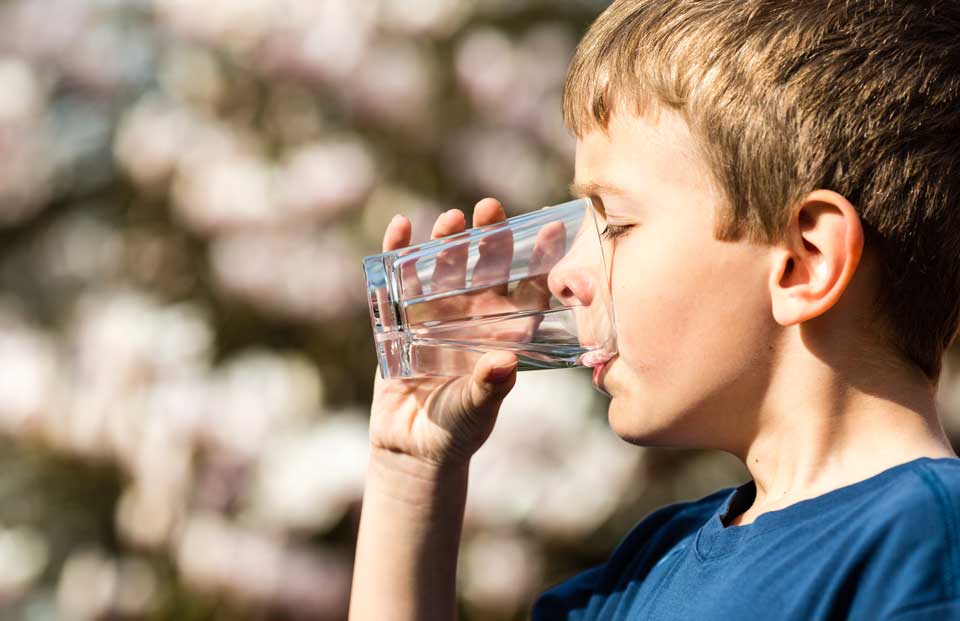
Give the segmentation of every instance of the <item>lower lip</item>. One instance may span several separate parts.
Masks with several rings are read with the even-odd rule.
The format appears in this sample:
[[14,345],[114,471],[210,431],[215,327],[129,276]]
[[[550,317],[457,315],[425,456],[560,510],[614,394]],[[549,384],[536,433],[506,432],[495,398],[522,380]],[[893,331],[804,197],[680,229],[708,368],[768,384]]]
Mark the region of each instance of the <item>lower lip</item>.
[[604,386],[601,385],[600,381],[602,377],[603,372],[606,367],[608,363],[602,363],[593,369],[593,384],[602,392],[608,396],[610,396],[609,393]]
[[599,380],[601,376],[602,372],[606,365],[606,363],[602,363],[594,368],[593,371],[593,380],[594,384],[598,384]]

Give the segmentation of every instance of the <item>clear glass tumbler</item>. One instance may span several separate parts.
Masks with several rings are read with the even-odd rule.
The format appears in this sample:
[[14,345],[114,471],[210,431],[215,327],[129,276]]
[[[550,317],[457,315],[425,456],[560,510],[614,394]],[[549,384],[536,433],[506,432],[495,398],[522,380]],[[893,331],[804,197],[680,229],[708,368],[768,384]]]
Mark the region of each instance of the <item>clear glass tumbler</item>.
[[610,295],[609,272],[595,212],[589,199],[577,199],[443,238],[364,258],[363,265],[380,373],[385,379],[427,376],[454,376],[470,374],[480,357],[489,350],[510,350],[518,356],[518,370],[595,366],[610,359],[616,352],[615,321]]

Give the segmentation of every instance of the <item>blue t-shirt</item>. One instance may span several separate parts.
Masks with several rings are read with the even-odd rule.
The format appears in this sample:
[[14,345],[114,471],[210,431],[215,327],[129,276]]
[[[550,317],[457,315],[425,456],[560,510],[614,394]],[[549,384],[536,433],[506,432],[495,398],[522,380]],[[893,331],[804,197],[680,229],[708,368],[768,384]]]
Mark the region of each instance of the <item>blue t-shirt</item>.
[[542,594],[533,607],[532,621],[739,620],[848,620],[883,621],[960,620],[960,458],[920,458],[893,467],[867,479],[759,516],[752,524],[724,527],[729,518],[744,512],[756,496],[753,480],[737,488],[725,488],[699,500],[668,505],[647,516],[620,542],[606,563],[582,573]]

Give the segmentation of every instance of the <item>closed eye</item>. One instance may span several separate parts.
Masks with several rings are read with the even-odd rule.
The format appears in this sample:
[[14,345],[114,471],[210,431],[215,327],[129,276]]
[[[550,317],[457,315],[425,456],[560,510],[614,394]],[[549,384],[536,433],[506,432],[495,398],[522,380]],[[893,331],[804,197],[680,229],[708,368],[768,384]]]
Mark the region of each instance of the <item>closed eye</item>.
[[631,225],[613,225],[607,224],[605,228],[601,233],[601,237],[607,240],[613,240],[625,234],[627,230],[633,226]]

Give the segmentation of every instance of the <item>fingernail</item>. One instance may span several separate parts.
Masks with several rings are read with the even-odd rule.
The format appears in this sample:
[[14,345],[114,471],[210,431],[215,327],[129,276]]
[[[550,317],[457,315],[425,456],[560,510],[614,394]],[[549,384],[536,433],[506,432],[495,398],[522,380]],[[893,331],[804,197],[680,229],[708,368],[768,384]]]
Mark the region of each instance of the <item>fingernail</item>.
[[393,224],[404,217],[400,214],[395,214],[397,215],[394,215],[389,224]]
[[516,361],[508,364],[493,367],[488,375],[488,382],[498,382],[503,380],[510,376],[513,371],[516,367]]

